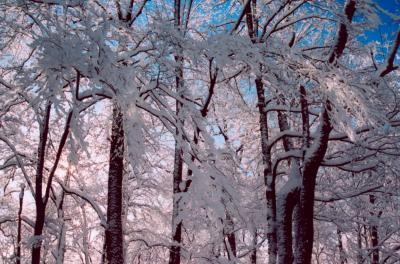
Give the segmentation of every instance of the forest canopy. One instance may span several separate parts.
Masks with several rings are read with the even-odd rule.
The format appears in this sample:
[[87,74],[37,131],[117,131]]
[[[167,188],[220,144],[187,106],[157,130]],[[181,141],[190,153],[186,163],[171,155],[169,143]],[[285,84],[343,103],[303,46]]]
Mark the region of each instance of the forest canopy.
[[269,264],[354,263],[387,264],[400,262],[400,26],[400,2],[372,0],[112,0],[0,0],[0,263],[19,263],[200,264]]

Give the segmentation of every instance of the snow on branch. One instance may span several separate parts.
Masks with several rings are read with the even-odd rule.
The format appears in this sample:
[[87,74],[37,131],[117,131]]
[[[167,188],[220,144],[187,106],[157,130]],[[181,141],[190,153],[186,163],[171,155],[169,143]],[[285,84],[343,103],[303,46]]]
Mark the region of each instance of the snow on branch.
[[87,194],[79,190],[77,190],[69,188],[62,183],[62,182],[57,180],[57,181],[64,191],[68,194],[72,194],[77,196],[84,200],[90,204],[97,214],[101,222],[101,225],[106,228],[106,223],[107,223],[105,214],[95,201]]
[[365,187],[360,190],[358,190],[351,192],[345,193],[339,194],[341,193],[335,193],[334,196],[330,197],[320,197],[316,196],[315,199],[315,201],[327,203],[329,202],[333,202],[347,199],[352,198],[368,193],[372,192],[384,186],[381,184],[379,185],[373,186],[369,186]]
[[399,68],[398,66],[394,66],[394,62],[400,43],[400,30],[399,30],[395,41],[390,51],[385,64],[383,65],[383,69],[381,69],[380,73],[380,77],[383,77],[388,74],[392,71],[397,69]]

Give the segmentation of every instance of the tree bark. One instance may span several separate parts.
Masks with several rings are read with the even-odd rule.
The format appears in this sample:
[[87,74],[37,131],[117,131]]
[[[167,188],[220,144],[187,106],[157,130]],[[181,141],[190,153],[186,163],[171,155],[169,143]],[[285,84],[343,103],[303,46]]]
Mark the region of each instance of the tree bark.
[[[265,194],[267,207],[267,224],[268,228],[267,232],[268,250],[268,264],[275,264],[277,259],[277,242],[276,219],[276,203],[275,180],[272,174],[271,167],[271,156],[270,149],[268,145],[268,118],[265,109],[266,105],[264,91],[264,87],[261,76],[258,76],[255,81],[257,95],[259,115],[259,121],[261,140],[262,160],[264,168],[263,169],[263,174],[266,190]],[[243,14],[246,14],[246,23],[249,37],[253,44],[257,42],[258,30],[255,26],[258,27],[258,21],[254,13],[256,11],[257,1],[255,0],[251,0],[245,5]]]
[[[182,221],[179,218],[181,194],[180,186],[182,185],[183,165],[182,150],[180,144],[180,133],[178,128],[176,128],[175,149],[174,158],[173,181],[173,201],[172,224],[172,240],[173,244],[170,246],[169,259],[169,264],[180,264],[181,260],[182,225]],[[177,64],[175,79],[177,96],[181,96],[183,85],[183,60],[181,48],[179,46],[178,51],[175,55],[175,60]],[[177,31],[180,32],[181,20],[181,5],[180,0],[174,0],[174,26]],[[179,117],[179,113],[181,108],[181,104],[177,99],[176,104],[176,111],[178,126],[183,125],[183,121]]]
[[332,129],[330,119],[328,115],[328,111],[330,108],[329,101],[320,116],[319,136],[314,141],[312,145],[307,149],[303,166],[302,175],[303,175],[299,197],[299,212],[297,220],[296,218],[298,229],[296,249],[295,263],[300,264],[310,264],[311,262],[313,242],[313,233],[314,235],[313,225],[315,186],[317,173],[325,155],[328,145],[329,135]]
[[272,264],[276,263],[277,253],[277,245],[276,222],[276,200],[275,183],[275,179],[272,174],[271,167],[271,156],[270,149],[268,145],[268,121],[267,114],[265,110],[266,105],[264,92],[264,88],[261,77],[255,80],[257,94],[259,115],[259,122],[261,138],[262,161],[264,166],[263,171],[264,181],[266,188],[266,192],[265,194],[267,206],[267,221],[268,229],[267,233],[268,247],[268,257],[269,261],[268,263]]
[[107,215],[107,224],[105,233],[106,255],[107,262],[110,264],[124,264],[123,253],[123,244],[122,219],[122,190],[123,170],[124,148],[124,138],[123,115],[119,106],[114,102],[113,111],[112,129],[110,151],[109,167],[108,190]]
[[[277,259],[279,264],[293,263],[293,250],[292,246],[293,240],[292,234],[293,212],[295,207],[298,202],[300,185],[301,180],[300,163],[299,159],[293,158],[288,160],[290,170],[288,182],[284,185],[277,195],[277,211],[276,215],[277,219],[276,221],[277,225],[277,240],[278,247],[277,251],[278,257]],[[286,112],[278,111],[278,123],[281,132],[290,130],[290,128]],[[293,144],[289,138],[283,138],[283,142],[284,150],[287,152],[293,149]],[[283,95],[279,95],[278,104],[285,104],[285,99]]]

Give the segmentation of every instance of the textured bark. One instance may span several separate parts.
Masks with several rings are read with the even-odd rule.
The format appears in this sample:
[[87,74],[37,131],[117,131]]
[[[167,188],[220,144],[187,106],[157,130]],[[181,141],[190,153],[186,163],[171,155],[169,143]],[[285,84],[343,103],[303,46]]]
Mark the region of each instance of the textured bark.
[[307,150],[305,156],[302,173],[302,182],[299,197],[299,210],[300,214],[297,215],[297,225],[301,228],[298,228],[296,250],[295,263],[300,264],[310,264],[311,262],[313,242],[313,233],[314,235],[313,225],[315,186],[317,173],[326,152],[328,144],[329,135],[332,129],[330,120],[328,114],[329,104],[328,102],[320,117],[319,136]]
[[[181,194],[180,186],[183,180],[182,173],[183,166],[182,151],[179,140],[180,134],[178,127],[176,131],[174,162],[173,177],[173,200],[172,223],[172,240],[173,244],[170,246],[169,257],[169,264],[181,264],[181,253],[182,231],[182,222],[179,217]],[[183,60],[181,48],[178,48],[178,51],[175,55],[175,60],[177,64],[175,71],[176,91],[178,96],[181,96],[183,85]],[[174,26],[177,31],[180,32],[181,20],[181,5],[180,0],[174,0]],[[176,104],[176,114],[178,117],[181,108],[181,104],[177,99]],[[178,125],[183,125],[183,121],[178,119]]]
[[[288,160],[290,170],[288,182],[282,188],[277,196],[277,209],[276,221],[277,225],[278,263],[280,264],[293,263],[293,253],[292,244],[293,239],[292,234],[293,212],[296,205],[298,203],[300,183],[300,160],[292,158]],[[290,128],[286,112],[278,111],[278,123],[281,132],[290,130]],[[286,152],[293,149],[293,144],[290,139],[285,137],[282,143]],[[284,96],[280,94],[278,102],[280,104],[285,104]]]
[[275,184],[275,180],[272,174],[271,167],[271,154],[270,149],[268,145],[268,120],[267,115],[265,109],[266,105],[264,91],[264,87],[261,78],[257,78],[255,81],[258,101],[259,119],[261,138],[262,159],[264,168],[263,171],[264,181],[266,188],[266,194],[265,192],[267,207],[267,219],[268,229],[267,233],[268,247],[268,257],[269,261],[268,263],[272,264],[276,263],[277,253],[277,245],[276,222],[276,201]]
[[109,167],[108,190],[107,213],[107,224],[105,233],[106,255],[107,263],[112,264],[120,264],[124,263],[123,254],[123,242],[122,219],[122,191],[123,169],[124,147],[123,115],[119,106],[114,102],[113,112],[112,128],[110,150]]
[[[255,81],[258,102],[260,134],[261,136],[261,144],[263,167],[263,175],[266,188],[266,193],[265,193],[267,208],[267,222],[268,228],[267,232],[268,248],[268,264],[275,264],[277,259],[277,244],[276,221],[276,202],[275,179],[272,174],[271,167],[271,156],[270,149],[268,145],[268,121],[267,114],[265,110],[266,105],[264,91],[264,87],[261,77],[257,77]],[[258,30],[256,30],[258,26],[258,21],[255,15],[257,3],[257,0],[252,0],[245,3],[243,15],[246,15],[246,22],[249,38],[253,43],[257,43]]]
[[[328,145],[329,135],[332,129],[331,123],[329,118],[328,111],[332,109],[328,100],[320,117],[319,136],[314,141],[312,145],[306,150],[302,173],[302,182],[299,197],[299,202],[296,221],[297,232],[296,236],[295,261],[296,264],[310,264],[312,256],[313,240],[314,231],[313,227],[314,203],[316,177],[320,166],[326,153]],[[336,60],[342,55],[348,40],[348,24],[352,22],[353,17],[356,10],[356,0],[347,0],[344,9],[344,21],[340,23],[336,39],[336,42],[330,55],[328,61],[331,65],[336,65]]]
[[342,55],[348,40],[348,29],[346,23],[350,23],[356,10],[356,1],[354,0],[348,0],[345,5],[344,12],[345,17],[347,21],[340,23],[339,28],[336,39],[336,43],[332,52],[329,58],[329,63],[334,63],[337,58],[338,58]]

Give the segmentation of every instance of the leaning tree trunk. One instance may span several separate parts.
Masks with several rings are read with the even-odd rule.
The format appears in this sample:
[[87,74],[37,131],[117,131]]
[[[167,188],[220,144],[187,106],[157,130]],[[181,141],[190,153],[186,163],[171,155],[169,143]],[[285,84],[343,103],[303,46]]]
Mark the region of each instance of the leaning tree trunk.
[[113,111],[112,130],[111,139],[109,165],[108,192],[107,217],[107,223],[105,233],[106,259],[108,264],[124,264],[123,253],[123,242],[122,219],[122,184],[123,176],[124,142],[123,115],[119,106],[114,102]]

